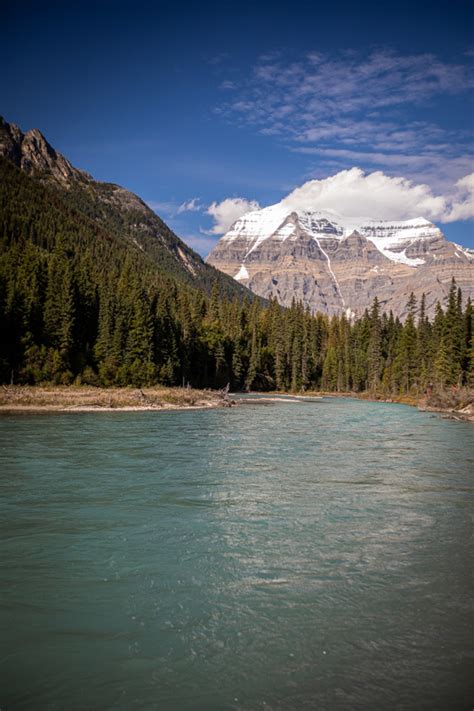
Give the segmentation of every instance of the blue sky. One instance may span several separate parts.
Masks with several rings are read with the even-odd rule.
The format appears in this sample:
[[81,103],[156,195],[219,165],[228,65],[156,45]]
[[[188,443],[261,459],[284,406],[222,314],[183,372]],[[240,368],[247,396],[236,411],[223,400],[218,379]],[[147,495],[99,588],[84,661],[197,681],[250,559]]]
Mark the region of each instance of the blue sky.
[[473,195],[473,163],[474,5],[469,1],[392,3],[244,2],[116,2],[13,2],[3,9],[0,55],[3,71],[0,113],[23,128],[39,127],[54,146],[97,179],[119,183],[142,196],[186,242],[205,255],[231,220],[248,207],[270,205],[308,181],[330,179],[340,192],[342,212],[349,192],[357,188],[363,214],[374,211],[374,196],[379,196],[377,207],[391,219],[423,215],[440,225],[449,239],[474,248]]

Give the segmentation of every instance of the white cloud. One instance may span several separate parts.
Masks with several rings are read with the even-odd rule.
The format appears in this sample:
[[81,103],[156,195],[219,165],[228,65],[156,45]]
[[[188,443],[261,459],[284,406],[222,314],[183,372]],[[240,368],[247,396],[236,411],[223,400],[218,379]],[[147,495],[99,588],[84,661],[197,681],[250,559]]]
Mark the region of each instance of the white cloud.
[[186,201],[179,206],[177,210],[177,214],[181,214],[185,212],[194,212],[202,210],[202,206],[200,203],[200,198],[193,198],[187,201]]
[[224,80],[220,85],[219,89],[226,90],[234,90],[236,87],[236,83],[230,80]]
[[278,116],[278,111],[284,106],[292,121],[286,124],[289,136],[311,141],[311,130],[317,131],[321,121],[327,124],[357,116],[357,122],[363,126],[365,119],[377,110],[385,115],[396,107],[419,105],[436,97],[463,93],[474,87],[474,82],[467,61],[458,64],[443,62],[433,54],[403,55],[384,49],[379,49],[366,54],[350,52],[329,55],[312,53],[295,62],[287,62],[284,58],[258,62],[247,80],[234,88],[239,90],[239,98],[223,107],[223,112],[229,116],[236,111],[244,114],[244,122],[270,127]]
[[[442,194],[436,195],[430,186],[401,177],[391,177],[380,171],[365,174],[360,168],[354,167],[323,179],[310,180],[287,195],[280,203],[290,210],[317,209],[330,211],[350,220],[358,221],[362,219],[405,220],[421,217],[440,223],[444,223],[474,218],[474,173],[467,175],[455,183],[452,191]],[[260,207],[257,202],[239,198],[228,198],[219,203],[213,203],[206,212],[215,219],[215,225],[207,234],[219,235],[227,232],[233,223],[244,214]]]
[[234,198],[227,198],[220,202],[213,202],[205,212],[214,219],[214,226],[206,233],[218,235],[224,234],[239,217],[250,211],[260,209],[259,203],[253,200],[249,200],[239,197]]
[[451,202],[451,210],[445,217],[444,222],[453,222],[453,221],[470,219],[474,217],[474,173],[472,173],[457,181],[456,186],[456,193],[454,198]]
[[383,219],[407,219],[421,215],[428,218],[437,218],[446,211],[446,201],[444,197],[434,196],[429,186],[422,184],[417,185],[403,177],[392,178],[379,171],[366,174],[359,168],[351,168],[324,179],[309,181],[289,194],[282,202],[295,209],[311,206],[314,209],[322,209],[331,210],[347,217]]
[[391,177],[378,170],[367,175],[359,168],[354,167],[324,179],[308,181],[288,195],[282,202],[292,209],[310,208],[330,210],[349,218],[366,218],[404,220],[420,216],[441,222],[450,222],[474,217],[474,174],[466,176],[456,183],[452,192],[444,195],[435,195],[428,185],[414,182],[403,177]]
[[291,62],[283,53],[260,58],[247,77],[237,82],[232,96],[216,110],[219,115],[237,125],[249,127],[263,135],[275,138],[292,151],[325,158],[317,166],[326,169],[330,167],[347,168],[355,164],[367,168],[379,168],[395,176],[401,171],[417,182],[426,182],[442,191],[473,168],[464,165],[472,158],[473,148],[469,131],[439,120],[454,95],[465,96],[474,86],[474,76],[467,56],[459,56],[456,62],[444,61],[432,53],[406,55],[382,48],[366,52],[347,51],[328,53],[311,52]]

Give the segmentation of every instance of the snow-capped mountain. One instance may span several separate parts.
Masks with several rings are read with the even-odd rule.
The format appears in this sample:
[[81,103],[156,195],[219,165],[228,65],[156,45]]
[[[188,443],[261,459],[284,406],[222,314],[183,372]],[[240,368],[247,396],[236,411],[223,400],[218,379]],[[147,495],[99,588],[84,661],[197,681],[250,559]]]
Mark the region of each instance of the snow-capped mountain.
[[448,242],[438,227],[422,217],[405,221],[347,218],[330,211],[293,209],[283,202],[248,213],[235,222],[208,256],[207,261],[263,297],[275,296],[283,305],[290,305],[293,298],[300,300],[313,311],[319,310],[331,314],[343,311],[359,314],[377,297],[385,309],[403,317],[407,298],[412,291],[419,297],[425,292],[429,312],[433,311],[437,300],[444,301],[453,275],[465,295],[474,298],[474,251]]

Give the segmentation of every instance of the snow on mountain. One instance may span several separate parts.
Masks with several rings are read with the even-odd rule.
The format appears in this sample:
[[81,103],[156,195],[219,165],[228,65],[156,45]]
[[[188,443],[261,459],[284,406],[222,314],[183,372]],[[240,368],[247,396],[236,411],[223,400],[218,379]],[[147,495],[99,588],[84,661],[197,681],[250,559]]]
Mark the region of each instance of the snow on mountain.
[[227,233],[221,239],[225,241],[232,241],[240,237],[244,236],[249,240],[255,240],[262,241],[275,232],[282,223],[288,214],[288,210],[279,204],[277,204],[262,209],[249,212],[237,220]]
[[267,239],[284,241],[294,235],[298,226],[315,239],[334,239],[341,240],[356,231],[374,243],[381,253],[389,259],[415,267],[423,263],[423,259],[406,256],[406,248],[419,240],[426,240],[436,238],[442,235],[441,231],[432,223],[421,217],[410,220],[393,222],[393,220],[380,221],[356,218],[346,218],[330,211],[317,210],[292,211],[283,202],[265,208],[247,213],[237,220],[222,240],[227,243],[243,237],[247,242],[248,248],[245,258],[260,246]]
[[369,221],[364,224],[358,225],[356,229],[365,237],[373,242],[382,254],[392,260],[415,267],[422,264],[426,261],[421,258],[411,258],[406,255],[407,248],[420,240],[432,240],[443,236],[438,227],[421,217],[410,220],[398,222],[388,221]]
[[427,311],[434,312],[437,300],[444,301],[453,275],[466,297],[474,297],[474,252],[449,242],[438,227],[422,217],[401,221],[342,216],[333,211],[296,208],[284,200],[276,205],[249,212],[239,218],[217,244],[207,258],[208,262],[265,298],[276,297],[281,304],[290,305],[293,299],[300,300],[313,311],[362,313],[377,296],[383,307],[403,317],[408,296],[413,291],[419,299],[425,292]]

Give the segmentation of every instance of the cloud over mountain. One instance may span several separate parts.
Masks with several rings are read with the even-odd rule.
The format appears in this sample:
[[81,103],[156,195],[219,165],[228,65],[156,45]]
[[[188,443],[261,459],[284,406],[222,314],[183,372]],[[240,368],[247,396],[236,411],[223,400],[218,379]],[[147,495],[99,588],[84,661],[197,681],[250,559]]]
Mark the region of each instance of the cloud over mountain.
[[[437,196],[427,184],[417,183],[404,177],[391,177],[380,171],[365,174],[360,168],[354,167],[348,170],[344,170],[326,178],[307,181],[283,198],[281,204],[295,211],[307,209],[332,211],[344,217],[358,219],[405,220],[420,216],[442,223],[474,218],[474,173],[466,176],[456,182],[451,192]],[[240,198],[228,198],[219,203],[213,202],[206,212],[214,219],[214,225],[208,233],[218,235],[225,233],[236,220],[244,214],[260,207],[257,202]]]
[[254,200],[249,200],[239,197],[227,198],[220,202],[213,202],[208,208],[206,212],[214,219],[214,226],[207,232],[210,234],[220,235],[227,231],[234,222],[245,213],[250,211],[259,209],[259,203]]
[[367,175],[359,168],[354,167],[324,179],[308,181],[288,195],[282,202],[296,209],[301,209],[310,206],[314,209],[332,210],[347,217],[404,220],[419,216],[444,223],[474,217],[474,174],[466,176],[456,183],[451,194],[436,196],[427,184],[417,184],[403,177],[391,177],[378,170]]

